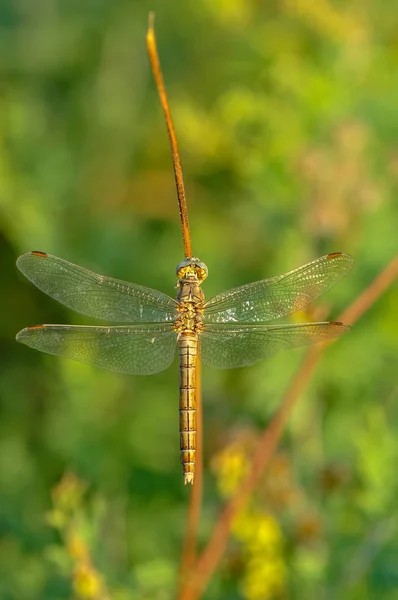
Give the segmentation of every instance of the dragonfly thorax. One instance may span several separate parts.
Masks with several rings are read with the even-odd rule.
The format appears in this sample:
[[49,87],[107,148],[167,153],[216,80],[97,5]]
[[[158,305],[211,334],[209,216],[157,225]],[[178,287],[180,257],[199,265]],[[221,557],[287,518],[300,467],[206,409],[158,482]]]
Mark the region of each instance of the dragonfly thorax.
[[189,304],[195,307],[203,305],[204,299],[204,295],[202,290],[200,286],[200,282],[192,278],[187,278],[178,282],[178,286],[177,301],[181,304]]
[[189,332],[197,334],[203,330],[203,317],[204,295],[199,283],[192,281],[185,281],[180,284],[177,296],[178,306],[178,316],[174,324],[174,329],[179,332]]
[[199,259],[192,258],[183,260],[177,267],[177,274],[178,278],[177,287],[178,317],[173,327],[179,332],[187,332],[198,333],[203,330],[203,317],[204,295],[201,286],[202,281],[207,277],[207,268],[205,264],[200,262]]

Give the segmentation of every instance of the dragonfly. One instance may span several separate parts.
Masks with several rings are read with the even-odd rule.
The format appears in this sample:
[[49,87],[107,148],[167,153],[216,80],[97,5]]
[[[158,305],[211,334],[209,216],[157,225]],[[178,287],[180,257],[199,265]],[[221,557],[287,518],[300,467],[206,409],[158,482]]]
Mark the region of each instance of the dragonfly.
[[177,295],[175,299],[159,291],[136,284],[100,275],[62,259],[40,251],[32,251],[21,255],[16,262],[19,270],[39,289],[65,306],[81,314],[115,323],[109,326],[97,326],[46,324],[31,326],[20,331],[16,337],[17,341],[43,352],[68,358],[93,366],[124,374],[148,375],[163,371],[173,362],[178,347],[180,366],[180,395],[179,412],[181,461],[185,484],[194,482],[196,441],[196,363],[198,356],[205,365],[220,369],[236,368],[252,365],[282,350],[333,339],[345,332],[349,327],[340,322],[319,322],[292,324],[268,324],[273,320],[301,310],[313,300],[333,287],[354,266],[351,255],[338,252],[329,254],[281,275],[240,286],[218,294],[206,301],[201,285],[208,275],[207,266],[197,258],[186,258],[177,265]]

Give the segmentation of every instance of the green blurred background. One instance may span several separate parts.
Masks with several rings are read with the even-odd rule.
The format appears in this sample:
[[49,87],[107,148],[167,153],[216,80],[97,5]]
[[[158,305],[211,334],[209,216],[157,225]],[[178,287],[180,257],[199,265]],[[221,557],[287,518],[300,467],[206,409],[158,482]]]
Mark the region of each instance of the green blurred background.
[[[89,322],[46,297],[18,273],[14,261],[24,250],[43,250],[107,275],[146,285],[174,295],[175,269],[183,254],[167,134],[146,53],[145,36],[149,9],[155,10],[158,45],[177,132],[186,183],[194,253],[207,263],[210,275],[203,288],[207,297],[223,289],[284,272],[326,253],[341,250],[354,255],[356,267],[339,286],[317,304],[318,314],[335,319],[365,288],[397,252],[398,116],[398,4],[387,2],[209,0],[178,2],[115,0],[1,0],[0,5],[0,243],[1,249],[0,600],[103,598],[84,568],[100,574],[111,599],[173,599],[189,497],[178,460],[178,365],[151,377],[120,376],[41,354],[15,343],[15,333],[27,325],[42,323],[80,323]],[[277,531],[277,545],[249,547],[244,536],[233,536],[227,555],[205,594],[205,599],[398,599],[398,483],[397,286],[392,286],[343,339],[328,349],[310,386],[297,407],[276,456],[250,506]],[[215,463],[240,442],[246,453],[275,410],[305,351],[297,349],[250,368],[221,372],[203,368],[205,455],[205,493],[200,542],[207,540],[225,495]],[[313,311],[293,318],[312,320]],[[74,474],[57,486],[66,472]]]

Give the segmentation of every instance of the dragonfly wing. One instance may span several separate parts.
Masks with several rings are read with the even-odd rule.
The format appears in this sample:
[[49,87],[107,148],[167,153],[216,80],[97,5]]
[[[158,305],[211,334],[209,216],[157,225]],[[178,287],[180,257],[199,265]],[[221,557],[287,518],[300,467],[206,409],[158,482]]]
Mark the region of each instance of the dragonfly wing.
[[168,296],[158,291],[138,285],[100,275],[66,261],[57,257],[40,252],[29,252],[20,256],[17,261],[17,266],[26,277],[41,290],[69,308],[86,315],[101,319],[120,322],[155,322],[174,321],[176,313],[176,302]]
[[248,366],[266,358],[279,351],[333,339],[350,328],[339,322],[316,322],[312,323],[277,325],[261,325],[237,326],[230,324],[207,326],[200,336],[200,356],[204,364],[220,369]]
[[205,323],[227,323],[238,322],[245,323],[264,322],[290,314],[301,309],[313,300],[337,284],[340,280],[352,267],[354,262],[350,255],[339,253],[333,253],[320,258],[285,274],[268,279],[252,283],[226,291],[211,298],[205,305],[204,319]]
[[167,368],[173,360],[176,348],[177,335],[170,325],[158,324],[106,327],[88,326],[50,325],[43,325],[25,328],[17,334],[17,340],[31,347],[50,354],[63,356],[93,366],[98,367],[119,373],[132,374],[151,374],[159,372]]

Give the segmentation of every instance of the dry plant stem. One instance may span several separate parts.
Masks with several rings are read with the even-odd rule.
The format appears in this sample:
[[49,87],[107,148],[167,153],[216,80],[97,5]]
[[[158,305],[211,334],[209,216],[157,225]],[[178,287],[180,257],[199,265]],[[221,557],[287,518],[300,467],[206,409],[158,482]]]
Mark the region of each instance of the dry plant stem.
[[[154,13],[149,14],[149,24],[146,39],[148,53],[166,122],[170,142],[177,192],[185,257],[192,258],[192,251],[186,199],[183,178],[176,137],[161,69],[156,43],[154,28]],[[196,544],[200,513],[200,508],[202,496],[202,478],[203,474],[202,459],[202,420],[200,378],[200,363],[198,354],[196,365],[196,393],[197,415],[196,452],[195,479],[190,494],[186,535],[184,542],[180,575],[182,588],[184,580],[188,578],[191,573],[196,560]]]
[[[196,600],[200,598],[221,559],[227,544],[232,522],[237,513],[241,510],[249,497],[273,454],[293,408],[298,399],[312,377],[318,362],[327,344],[320,346],[314,346],[309,349],[300,368],[293,378],[286,392],[281,405],[268,427],[264,432],[261,438],[248,475],[241,484],[236,494],[226,505],[215,527],[208,543],[197,563],[194,576],[188,581],[181,597],[185,600]],[[341,314],[337,319],[352,324],[357,321],[398,277],[398,255],[389,264],[348,309]]]
[[200,382],[200,360],[198,354],[196,362],[196,390],[197,412],[197,427],[196,450],[195,478],[190,494],[186,532],[183,548],[180,572],[180,591],[179,600],[184,600],[185,586],[186,581],[190,578],[197,558],[196,554],[197,550],[196,548],[200,515],[200,510],[202,498],[203,476],[202,444],[203,436],[202,405]]
[[149,18],[149,24],[146,39],[148,53],[152,69],[166,121],[170,143],[176,184],[184,248],[185,257],[192,258],[192,252],[189,225],[183,178],[176,137],[170,110],[158,55],[155,34],[153,25],[154,21],[154,13],[150,13]]
[[398,256],[396,256],[378,276],[373,281],[359,297],[352,304],[347,310],[342,313],[338,319],[348,324],[352,324],[359,319],[394,281],[398,276]]

